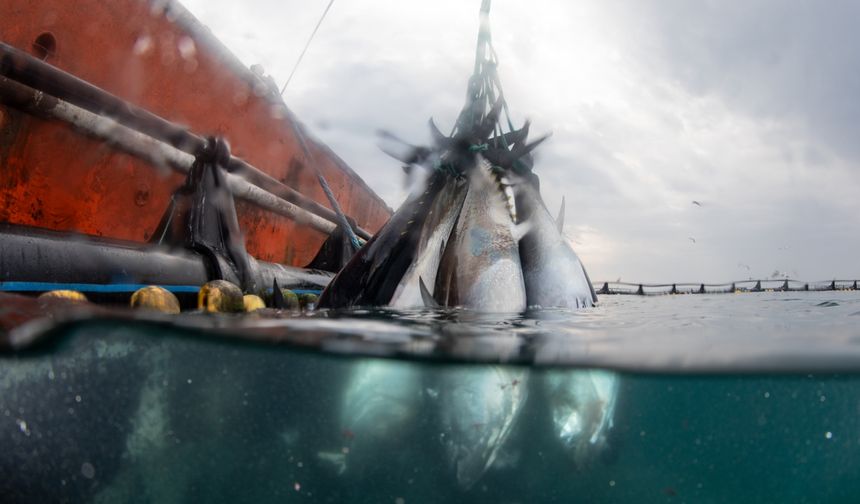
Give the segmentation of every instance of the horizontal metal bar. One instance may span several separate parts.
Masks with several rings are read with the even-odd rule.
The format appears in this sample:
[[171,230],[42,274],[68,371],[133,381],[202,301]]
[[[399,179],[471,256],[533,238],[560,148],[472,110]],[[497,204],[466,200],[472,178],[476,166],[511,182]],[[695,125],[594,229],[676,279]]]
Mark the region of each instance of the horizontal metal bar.
[[[189,171],[194,161],[194,156],[149,136],[120,124],[106,117],[98,115],[4,77],[0,76],[0,102],[36,115],[62,120],[89,135],[104,141],[117,148],[146,161],[157,167],[167,167],[184,174]],[[236,198],[248,201],[265,209],[294,220],[298,223],[309,226],[325,234],[330,234],[336,229],[336,224],[272,194],[252,184],[235,174],[227,173],[226,177],[228,185]]]
[[[10,45],[0,42],[0,74],[13,80],[100,116],[106,116],[118,123],[169,145],[189,154],[195,154],[205,143],[204,139],[182,127],[118,97],[73,75],[40,60]],[[331,222],[337,223],[336,213],[235,156],[231,156],[227,170],[244,178],[267,191]],[[371,236],[366,230],[356,227],[356,234],[368,240]]]
[[[39,283],[49,291],[55,286],[74,284],[78,286],[97,285],[102,287],[90,287],[89,292],[124,292],[110,290],[134,286],[157,285],[182,289],[206,283],[209,279],[205,260],[199,254],[183,249],[53,231],[39,228],[6,224],[0,224],[0,289],[35,292]],[[291,267],[251,259],[256,286],[270,286],[276,278],[279,285],[285,287],[321,289],[327,285],[333,275],[327,272]],[[225,279],[235,283],[240,281],[229,272]]]

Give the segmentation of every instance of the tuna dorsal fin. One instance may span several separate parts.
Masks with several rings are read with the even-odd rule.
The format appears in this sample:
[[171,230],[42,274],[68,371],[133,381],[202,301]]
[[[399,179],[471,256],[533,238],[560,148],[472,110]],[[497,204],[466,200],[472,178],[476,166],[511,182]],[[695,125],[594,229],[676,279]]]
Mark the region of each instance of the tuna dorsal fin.
[[287,308],[287,304],[280,288],[279,287],[276,279],[273,279],[272,305],[272,308],[279,309],[283,309]]
[[556,219],[556,223],[559,233],[562,233],[563,231],[565,212],[565,197],[563,196],[560,208],[558,215]]
[[432,294],[430,293],[423,280],[423,278],[419,277],[419,287],[422,299],[425,307],[430,308],[438,308],[439,306],[438,302],[434,299]]

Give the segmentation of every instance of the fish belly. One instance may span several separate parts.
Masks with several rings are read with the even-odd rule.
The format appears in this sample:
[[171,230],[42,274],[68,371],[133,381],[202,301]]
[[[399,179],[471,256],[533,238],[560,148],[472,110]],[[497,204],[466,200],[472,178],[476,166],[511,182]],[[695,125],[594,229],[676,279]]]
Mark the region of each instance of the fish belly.
[[442,435],[447,455],[461,487],[468,488],[478,481],[495,460],[515,424],[527,396],[527,370],[497,367],[476,367],[449,368],[439,381]]
[[616,373],[598,370],[565,370],[561,371],[549,371],[542,377],[545,395],[549,405],[556,437],[560,440],[578,465],[583,465],[605,446],[608,433],[612,427],[618,392],[619,378]]
[[421,392],[421,376],[416,366],[406,363],[387,360],[368,360],[354,364],[350,371],[346,388],[342,397],[341,416],[341,428],[358,444],[378,442],[396,437],[410,426],[420,406]]
[[411,264],[391,299],[389,306],[397,308],[416,308],[423,307],[424,303],[420,292],[419,281],[423,280],[432,293],[445,245],[449,239],[458,217],[466,195],[466,187],[462,185],[451,186],[447,193],[440,194],[436,199],[424,225],[415,261]]
[[498,194],[480,185],[481,179],[473,176],[477,181],[470,186],[457,222],[440,264],[436,286],[435,296],[440,303],[447,306],[461,306],[480,311],[495,312],[520,312],[526,308],[525,286],[517,241],[514,237],[514,224],[511,220],[504,202]]

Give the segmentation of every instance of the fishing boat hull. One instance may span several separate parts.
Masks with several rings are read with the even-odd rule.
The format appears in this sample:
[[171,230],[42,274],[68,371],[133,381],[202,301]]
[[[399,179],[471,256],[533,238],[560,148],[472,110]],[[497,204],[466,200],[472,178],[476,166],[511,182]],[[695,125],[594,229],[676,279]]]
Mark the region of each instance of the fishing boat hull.
[[[342,209],[360,227],[374,233],[389,217],[391,210],[329,147],[311,137],[267,82],[240,63],[214,36],[177,2],[153,0],[81,1],[46,0],[37,5],[21,0],[8,0],[0,17],[1,41],[140,108],[203,136],[220,136],[228,141],[233,155],[313,201],[330,208],[315,171],[324,175]],[[69,124],[29,114],[14,107],[0,105],[0,222],[143,243],[150,241],[174,193],[184,182],[183,176],[82,133]],[[327,237],[323,232],[239,200],[236,209],[247,252],[259,261],[295,266],[307,266]],[[0,71],[5,76],[15,71],[15,62],[4,56]]]

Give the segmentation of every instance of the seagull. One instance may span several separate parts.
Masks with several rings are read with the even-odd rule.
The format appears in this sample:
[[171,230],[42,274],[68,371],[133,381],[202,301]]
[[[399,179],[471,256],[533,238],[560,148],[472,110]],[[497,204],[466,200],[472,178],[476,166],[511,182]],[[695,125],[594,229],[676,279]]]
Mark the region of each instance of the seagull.
[[700,207],[702,206],[702,203],[696,200],[694,200],[693,199],[692,204],[696,205]]
[[695,238],[691,237],[688,237],[689,240],[691,240],[691,242],[695,244],[696,242]]

